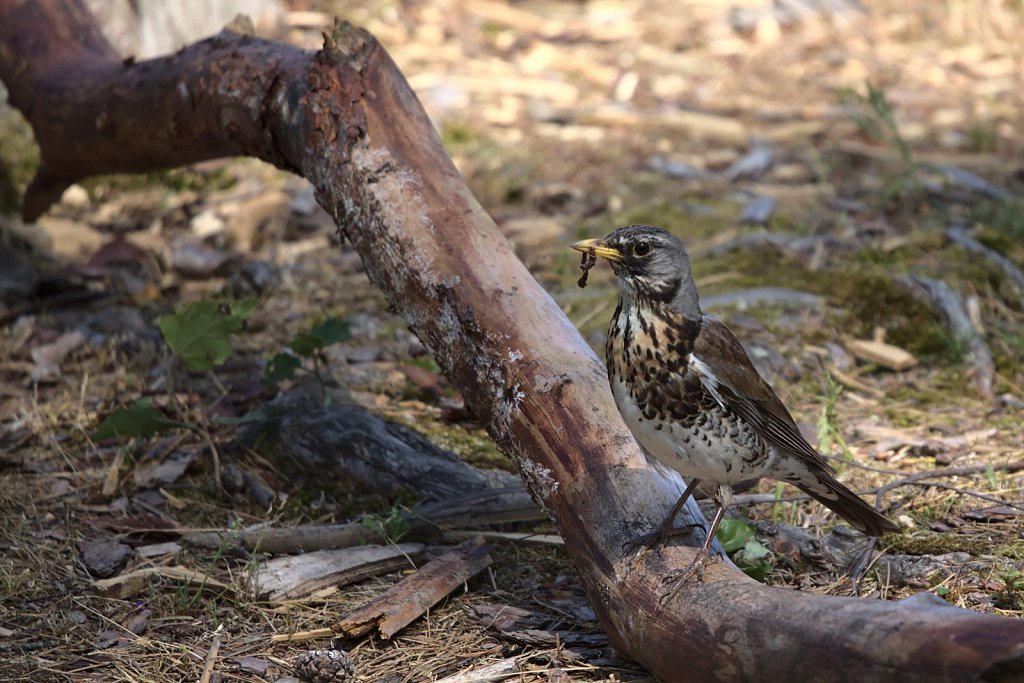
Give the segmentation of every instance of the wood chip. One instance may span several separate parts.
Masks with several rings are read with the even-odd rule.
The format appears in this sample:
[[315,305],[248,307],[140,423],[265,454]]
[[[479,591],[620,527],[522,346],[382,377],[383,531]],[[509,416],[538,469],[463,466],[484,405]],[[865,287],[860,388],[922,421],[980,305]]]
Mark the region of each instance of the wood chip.
[[153,544],[137,547],[135,550],[137,555],[142,558],[150,558],[168,555],[175,555],[182,550],[181,546],[175,542],[165,542],[163,543]]
[[417,557],[422,553],[424,546],[415,542],[397,545],[381,546],[365,546],[312,552],[300,555],[275,558],[260,565],[257,570],[255,583],[259,595],[269,600],[281,600],[305,596],[330,585],[348,585],[372,576],[396,571],[409,566],[409,559]]
[[421,569],[344,619],[338,627],[338,631],[346,637],[360,637],[369,633],[376,627],[382,638],[387,639],[423,614],[431,607],[465,582],[491,564],[490,547],[484,544],[482,537],[478,537],[461,544],[449,552],[431,561]]
[[843,372],[837,367],[833,366],[829,371],[838,382],[845,387],[868,394],[876,398],[880,398],[884,397],[884,392],[861,381],[852,375]]
[[283,634],[272,635],[271,639],[271,643],[288,642],[298,642],[322,638],[329,638],[334,636],[334,631],[330,628],[321,628],[317,629]]
[[852,355],[862,360],[867,361],[892,370],[900,371],[908,369],[917,365],[918,361],[912,354],[901,348],[882,342],[867,340],[851,340],[846,343],[846,347]]

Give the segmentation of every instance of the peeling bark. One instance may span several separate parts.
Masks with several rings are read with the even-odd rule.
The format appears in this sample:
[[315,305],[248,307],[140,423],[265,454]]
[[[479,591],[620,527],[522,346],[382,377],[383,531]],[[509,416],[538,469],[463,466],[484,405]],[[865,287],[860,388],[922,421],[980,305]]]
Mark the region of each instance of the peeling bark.
[[[926,593],[898,603],[825,597],[763,587],[722,562],[708,567],[705,583],[690,582],[666,605],[659,604],[662,575],[692,560],[697,549],[679,544],[650,554],[632,571],[623,544],[657,525],[681,491],[680,481],[650,467],[615,410],[601,362],[517,258],[501,233],[468,191],[409,86],[385,51],[368,33],[344,24],[335,29],[316,54],[229,32],[188,47],[174,56],[140,63],[123,62],[103,40],[78,2],[0,0],[0,77],[35,130],[44,163],[25,198],[24,215],[38,217],[69,183],[95,173],[150,170],[231,154],[253,155],[304,176],[315,185],[317,197],[361,255],[368,273],[427,346],[501,447],[515,459],[529,490],[553,517],[612,644],[668,681],[743,680],[1015,680],[1024,674],[1024,623],[959,610]],[[700,518],[693,504],[684,511],[682,523]]]

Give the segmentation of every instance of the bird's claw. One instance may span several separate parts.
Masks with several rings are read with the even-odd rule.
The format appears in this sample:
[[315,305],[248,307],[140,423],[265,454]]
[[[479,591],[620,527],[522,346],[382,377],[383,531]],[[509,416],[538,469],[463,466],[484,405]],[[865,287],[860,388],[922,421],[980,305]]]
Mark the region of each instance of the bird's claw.
[[687,567],[669,572],[662,581],[663,589],[659,602],[663,604],[672,599],[682,587],[695,577],[702,583],[704,582],[704,567],[710,558],[704,551],[700,551]]
[[694,528],[703,528],[702,524],[697,523],[693,524],[688,524],[678,527],[667,525],[660,526],[658,529],[651,533],[643,535],[633,540],[623,543],[623,549],[628,552],[635,549],[644,551],[645,552],[659,545],[663,545],[670,539],[677,536],[686,535],[690,534]]
[[703,528],[703,524],[695,523],[677,527],[670,525],[662,525],[655,531],[623,544],[623,550],[628,553],[635,551],[630,563],[631,567],[636,565],[647,552],[658,546],[663,546],[673,537],[690,534],[694,528]]

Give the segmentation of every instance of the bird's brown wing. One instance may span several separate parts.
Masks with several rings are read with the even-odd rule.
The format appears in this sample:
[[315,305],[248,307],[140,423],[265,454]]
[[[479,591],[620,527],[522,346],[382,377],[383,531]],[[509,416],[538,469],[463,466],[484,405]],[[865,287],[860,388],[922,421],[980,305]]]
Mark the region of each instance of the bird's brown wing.
[[789,412],[767,382],[760,376],[740,342],[724,324],[713,317],[705,316],[692,354],[703,363],[712,376],[706,379],[715,385],[713,390],[725,405],[757,430],[760,435],[773,445],[827,471],[831,471],[830,466],[802,435]]
[[861,531],[872,536],[880,536],[888,532],[898,531],[899,527],[861,499],[833,476],[833,470],[816,450],[804,439],[790,414],[775,393],[759,374],[739,342],[726,326],[716,319],[705,316],[700,333],[695,341],[693,356],[703,367],[705,386],[741,418],[753,426],[762,437],[774,447],[799,458],[807,464],[813,479],[792,482],[802,490],[837,513]]

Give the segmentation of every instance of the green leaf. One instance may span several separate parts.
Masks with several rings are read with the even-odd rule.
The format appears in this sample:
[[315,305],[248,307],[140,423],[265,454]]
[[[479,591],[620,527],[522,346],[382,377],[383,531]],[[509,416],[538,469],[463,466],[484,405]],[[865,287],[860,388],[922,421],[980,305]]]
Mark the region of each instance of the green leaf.
[[742,551],[744,560],[749,563],[758,563],[768,558],[770,554],[767,548],[755,539],[752,538],[744,544]]
[[167,430],[183,426],[181,423],[167,418],[153,406],[150,398],[142,398],[123,408],[116,410],[107,416],[99,425],[94,435],[95,439],[99,441],[120,437],[148,437]]
[[317,337],[310,333],[304,332],[298,335],[289,343],[289,347],[298,355],[308,358],[312,357],[317,354],[322,347],[321,340]]
[[764,582],[771,571],[772,565],[768,557],[766,559],[754,564],[749,563],[742,560],[736,563],[739,568],[746,574],[752,578],[760,582]]
[[762,582],[767,578],[772,566],[772,559],[770,551],[755,538],[753,529],[749,523],[740,519],[723,519],[719,527],[716,537],[736,565],[749,576]]
[[754,533],[749,524],[743,520],[735,519],[723,519],[720,524],[716,537],[726,551],[731,555],[745,546],[748,541],[753,538]]
[[269,388],[275,388],[283,381],[294,379],[295,372],[301,367],[301,360],[292,354],[284,352],[280,352],[270,359],[264,371],[263,380],[263,384]]
[[347,321],[333,317],[329,317],[314,327],[311,333],[322,341],[322,348],[333,344],[347,341],[351,339],[350,325]]
[[328,346],[351,339],[350,327],[348,322],[337,318],[329,317],[316,325],[308,332],[299,333],[290,343],[289,347],[298,355],[309,358],[314,356]]
[[252,313],[256,305],[254,299],[230,304],[219,303],[214,301],[199,301],[180,307],[175,313],[162,317],[159,322],[160,329],[169,348],[194,370],[208,370],[223,363],[230,355],[233,349],[230,336],[244,330],[244,318]]
[[250,298],[231,302],[228,305],[230,311],[230,315],[242,319],[246,319],[254,313],[259,303],[258,299],[254,298]]

